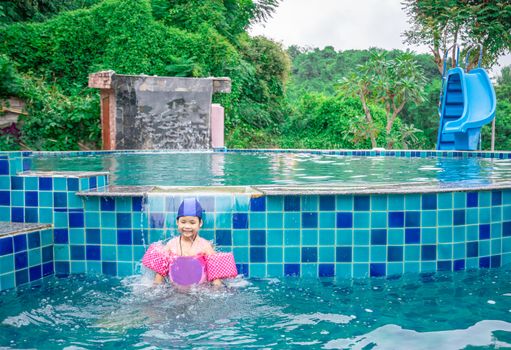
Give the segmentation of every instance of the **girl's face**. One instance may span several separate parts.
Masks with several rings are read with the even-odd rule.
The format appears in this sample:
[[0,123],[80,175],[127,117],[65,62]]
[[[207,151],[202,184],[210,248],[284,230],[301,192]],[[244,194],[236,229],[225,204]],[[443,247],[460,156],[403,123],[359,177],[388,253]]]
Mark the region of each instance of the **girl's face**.
[[178,230],[182,236],[188,239],[194,239],[202,225],[202,220],[195,216],[183,216],[179,218],[178,217],[177,222]]

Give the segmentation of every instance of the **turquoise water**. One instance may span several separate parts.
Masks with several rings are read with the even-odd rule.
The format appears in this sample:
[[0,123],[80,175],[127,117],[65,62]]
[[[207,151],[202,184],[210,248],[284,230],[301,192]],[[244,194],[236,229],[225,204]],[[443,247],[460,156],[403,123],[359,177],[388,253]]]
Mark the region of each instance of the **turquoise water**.
[[204,186],[221,185],[314,185],[385,184],[408,183],[412,182],[445,183],[459,182],[482,184],[511,180],[511,160],[476,159],[472,158],[460,159],[431,157],[427,158],[381,157],[356,157],[325,155],[276,153],[119,153],[101,155],[73,157],[66,156],[50,157],[36,156],[33,161],[33,170],[54,170],[111,171],[111,184],[120,185]]
[[495,269],[421,276],[411,275],[396,279],[337,280],[289,278],[256,280],[237,280],[224,290],[199,289],[187,292],[179,292],[169,288],[150,288],[140,275],[125,278],[78,276],[63,279],[51,278],[40,285],[15,291],[3,292],[0,299],[0,347],[18,349],[22,348],[115,349],[129,348],[144,349],[188,348],[204,349],[217,348],[237,348],[372,349],[488,349],[511,347],[511,272],[504,269]]

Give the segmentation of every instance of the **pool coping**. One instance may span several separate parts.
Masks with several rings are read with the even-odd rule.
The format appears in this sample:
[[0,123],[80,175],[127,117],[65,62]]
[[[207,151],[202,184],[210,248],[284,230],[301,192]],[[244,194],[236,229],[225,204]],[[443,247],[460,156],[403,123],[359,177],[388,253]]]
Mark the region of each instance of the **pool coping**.
[[339,195],[362,194],[379,194],[383,195],[392,194],[404,194],[427,193],[485,191],[499,190],[511,188],[511,181],[484,185],[478,184],[471,186],[456,187],[451,184],[437,185],[439,184],[414,183],[390,184],[341,186],[311,186],[307,185],[299,186],[276,186],[272,185],[250,186],[133,186],[123,186],[111,185],[104,187],[91,190],[76,192],[77,196],[86,197],[136,197],[179,195],[247,195],[253,198],[264,196],[274,196],[279,195],[283,196],[300,195]]
[[8,222],[0,221],[0,238],[7,237],[19,234],[29,233],[43,230],[52,228],[54,226],[51,224],[32,223],[28,223]]

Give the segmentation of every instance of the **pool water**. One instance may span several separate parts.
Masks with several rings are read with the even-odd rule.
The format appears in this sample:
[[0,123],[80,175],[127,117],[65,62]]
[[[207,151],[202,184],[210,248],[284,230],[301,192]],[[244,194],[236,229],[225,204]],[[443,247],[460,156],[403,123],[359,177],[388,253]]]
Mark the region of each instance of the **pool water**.
[[496,269],[426,275],[406,275],[398,279],[369,279],[359,280],[290,278],[253,280],[235,280],[228,289],[216,290],[205,288],[185,292],[166,287],[148,288],[149,279],[142,276],[133,276],[121,279],[112,277],[77,276],[44,280],[41,285],[3,292],[0,301],[0,348],[63,348],[74,349],[97,348],[126,348],[149,349],[172,348],[238,348],[371,349],[491,349],[511,346],[511,272],[503,268]]
[[294,153],[215,153],[211,152],[153,153],[140,153],[109,153],[86,156],[34,156],[32,169],[44,171],[111,171],[111,183],[117,185],[201,186],[224,185],[306,185],[314,184],[327,186],[365,183],[378,184],[389,184],[417,182],[437,183],[450,182],[460,182],[483,184],[511,180],[511,159],[447,158],[436,157],[420,158],[392,157],[365,157]]

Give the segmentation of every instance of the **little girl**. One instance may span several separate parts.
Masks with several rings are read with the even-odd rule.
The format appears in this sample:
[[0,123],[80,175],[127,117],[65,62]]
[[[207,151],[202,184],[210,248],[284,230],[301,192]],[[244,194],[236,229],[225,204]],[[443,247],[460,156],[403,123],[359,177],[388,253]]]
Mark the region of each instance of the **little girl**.
[[[200,257],[212,255],[215,251],[211,243],[207,240],[199,236],[199,231],[203,224],[202,218],[203,210],[199,202],[194,198],[187,198],[180,204],[176,221],[178,230],[180,235],[171,239],[164,248],[170,252],[172,256],[181,257],[195,257],[196,259],[189,259],[193,264],[193,260],[200,261]],[[165,278],[161,274],[157,273],[155,277],[155,283],[159,284],[163,282]],[[202,264],[202,277],[199,282],[205,282],[205,266]],[[211,282],[215,285],[222,285],[221,281],[217,279]]]

